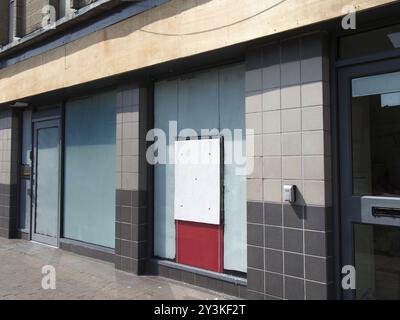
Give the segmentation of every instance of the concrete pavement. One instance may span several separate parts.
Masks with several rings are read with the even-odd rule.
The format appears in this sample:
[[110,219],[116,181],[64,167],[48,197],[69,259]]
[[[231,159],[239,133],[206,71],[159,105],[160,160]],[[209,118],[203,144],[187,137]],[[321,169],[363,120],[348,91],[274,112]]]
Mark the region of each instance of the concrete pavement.
[[[185,299],[199,299],[216,300],[233,299],[230,296],[156,276],[138,276],[115,270],[113,264],[85,257],[59,249],[46,246],[32,242],[21,240],[11,240],[0,238],[0,299],[140,299],[162,300]],[[42,285],[43,276],[42,267],[46,265],[51,265],[55,267],[56,275],[56,290],[43,290]]]

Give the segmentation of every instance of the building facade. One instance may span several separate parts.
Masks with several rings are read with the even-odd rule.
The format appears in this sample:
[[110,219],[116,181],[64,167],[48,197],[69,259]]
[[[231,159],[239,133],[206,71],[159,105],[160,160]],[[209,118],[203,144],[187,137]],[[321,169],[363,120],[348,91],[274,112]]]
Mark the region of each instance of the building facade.
[[[400,299],[400,293],[400,182],[398,134],[400,130],[400,4],[394,0],[320,1],[182,0],[98,1],[1,0],[0,8],[0,236],[36,241],[114,263],[117,269],[141,275],[156,274],[247,299]],[[185,157],[200,150],[206,144],[206,163],[187,163]]]

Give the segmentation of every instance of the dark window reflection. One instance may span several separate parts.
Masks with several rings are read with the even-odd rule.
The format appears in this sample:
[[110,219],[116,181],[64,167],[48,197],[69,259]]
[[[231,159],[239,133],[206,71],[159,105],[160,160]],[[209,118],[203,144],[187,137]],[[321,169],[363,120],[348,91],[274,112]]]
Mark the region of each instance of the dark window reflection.
[[400,196],[400,105],[396,105],[396,101],[399,97],[388,97],[390,106],[385,105],[385,96],[383,99],[381,94],[365,96],[352,98],[352,135],[353,169],[353,194],[358,195],[389,196]]
[[382,300],[396,300],[400,299],[400,228],[374,225],[363,225],[359,224],[355,226],[355,253],[356,283],[357,287],[356,294],[356,299],[369,300],[373,299]]
[[400,25],[391,26],[374,30],[370,30],[341,38],[339,42],[339,58],[346,59],[381,52],[400,48],[399,38],[400,30]]

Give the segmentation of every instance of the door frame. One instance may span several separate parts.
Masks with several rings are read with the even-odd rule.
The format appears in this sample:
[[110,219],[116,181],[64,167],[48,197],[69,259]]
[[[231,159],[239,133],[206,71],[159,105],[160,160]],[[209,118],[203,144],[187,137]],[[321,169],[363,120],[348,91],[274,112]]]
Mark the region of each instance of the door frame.
[[[340,259],[340,268],[345,265],[350,265],[355,266],[354,239],[354,225],[358,223],[363,224],[387,225],[391,226],[400,224],[399,221],[395,224],[389,222],[391,218],[370,218],[369,221],[363,221],[361,212],[362,210],[362,203],[366,201],[385,201],[392,204],[387,207],[393,206],[393,203],[400,201],[392,198],[352,196],[352,143],[351,139],[352,135],[351,106],[351,80],[355,78],[365,77],[373,75],[400,71],[400,57],[394,58],[362,64],[353,65],[337,69],[337,105],[336,114],[337,127],[336,125],[337,134],[336,139],[338,139],[336,149],[338,151],[337,160],[338,169],[337,174],[339,209],[339,216],[338,231],[340,235],[339,243],[340,243],[339,255]],[[356,290],[343,290],[341,287],[341,297],[344,299],[355,299]]]
[[[59,107],[43,112],[32,113],[32,162],[31,179],[32,183],[31,188],[32,191],[31,202],[30,231],[30,240],[57,247],[59,247],[61,234],[61,206],[62,202],[61,198],[62,194],[62,137],[63,133],[62,126],[62,120]],[[37,153],[36,142],[37,136],[36,132],[38,128],[42,123],[44,128],[58,126],[59,138],[58,136],[59,144],[58,157],[59,161],[58,166],[58,198],[57,221],[56,237],[53,237],[36,234],[35,235],[36,211],[37,180],[35,176],[37,172]],[[47,123],[52,123],[55,125],[44,125]]]

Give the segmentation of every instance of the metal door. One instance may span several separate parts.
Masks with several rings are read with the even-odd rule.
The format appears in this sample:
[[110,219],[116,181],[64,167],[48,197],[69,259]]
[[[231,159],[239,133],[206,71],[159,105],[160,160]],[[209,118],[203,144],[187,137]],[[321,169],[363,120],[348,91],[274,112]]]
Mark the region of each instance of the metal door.
[[59,228],[60,194],[59,196],[60,184],[60,121],[57,119],[53,120],[39,121],[34,123],[33,152],[33,156],[32,211],[33,215],[32,224],[32,240],[44,243],[51,245],[58,246]]
[[394,59],[339,70],[338,76],[339,86],[339,133],[340,155],[340,190],[341,248],[341,266],[349,265],[354,266],[356,271],[356,290],[343,290],[343,299],[400,299],[400,71],[400,59]]

